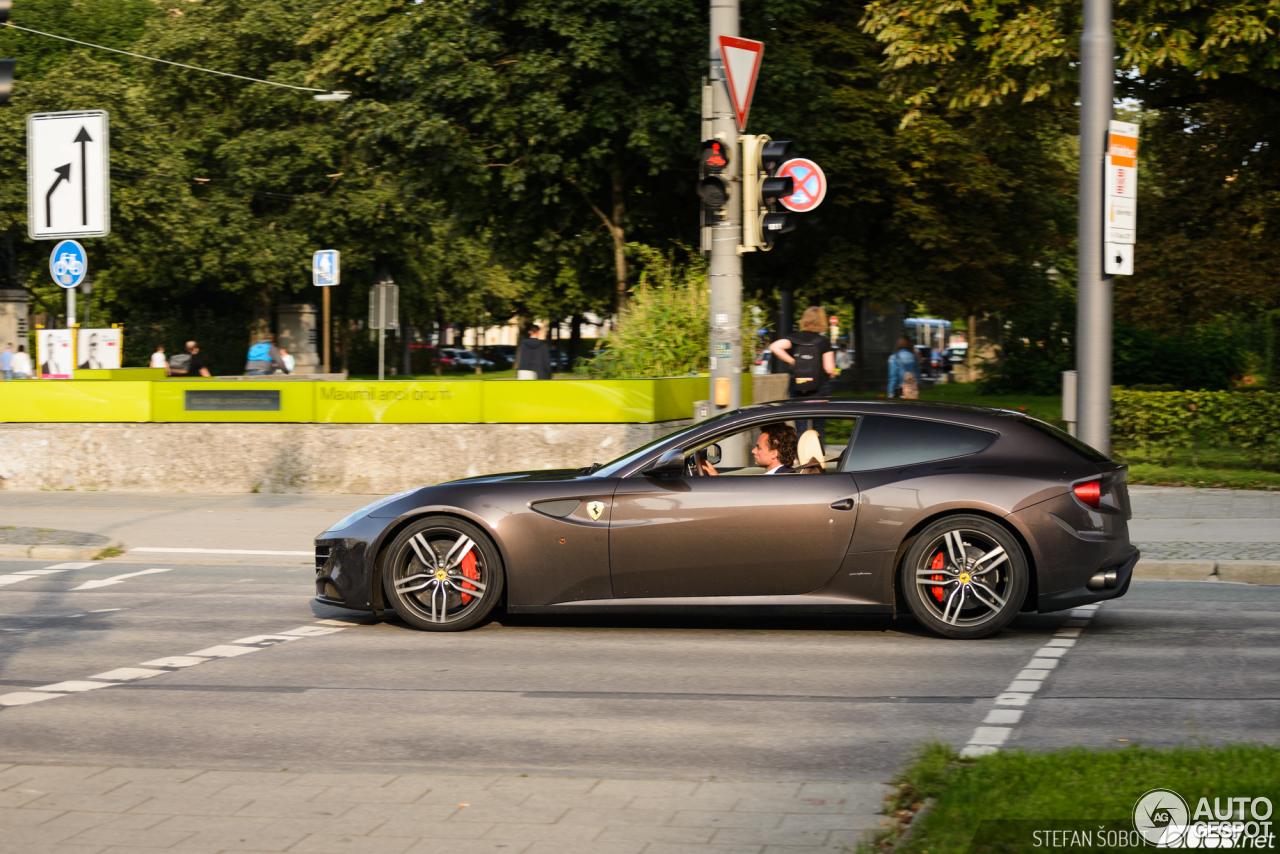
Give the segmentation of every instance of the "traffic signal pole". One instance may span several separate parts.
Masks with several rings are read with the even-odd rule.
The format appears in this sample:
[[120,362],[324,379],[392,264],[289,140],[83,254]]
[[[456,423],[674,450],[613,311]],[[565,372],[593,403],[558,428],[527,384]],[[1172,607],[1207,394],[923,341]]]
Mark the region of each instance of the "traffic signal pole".
[[[709,227],[710,339],[710,397],[713,414],[719,414],[742,406],[742,356],[741,347],[742,261],[738,246],[742,243],[742,189],[740,156],[732,156],[722,176],[730,186],[730,196],[723,220]],[[738,129],[721,56],[719,36],[739,36],[739,0],[710,0],[709,74],[711,98],[704,98],[703,139],[720,139],[730,151],[738,152]],[[727,466],[747,465],[745,441],[740,439],[731,446],[722,443],[722,459]]]
[[1080,129],[1079,173],[1077,366],[1078,374],[1078,437],[1096,449],[1109,455],[1110,435],[1110,399],[1112,348],[1112,277],[1104,274],[1104,161],[1109,125],[1113,112],[1114,49],[1111,0],[1084,0],[1084,25],[1081,42]]

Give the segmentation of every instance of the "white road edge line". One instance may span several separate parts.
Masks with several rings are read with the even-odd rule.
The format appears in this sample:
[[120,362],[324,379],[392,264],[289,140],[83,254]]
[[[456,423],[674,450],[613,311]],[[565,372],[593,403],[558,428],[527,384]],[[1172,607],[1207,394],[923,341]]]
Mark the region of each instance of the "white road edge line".
[[997,753],[1012,733],[1012,727],[1020,721],[1024,713],[1022,709],[998,708],[1002,706],[1026,706],[1044,684],[1044,680],[1057,665],[1059,661],[1076,643],[1099,605],[1095,604],[1070,610],[1070,618],[1036,651],[1027,666],[1021,670],[1007,689],[995,698],[996,708],[991,709],[982,723],[987,726],[978,726],[960,753],[961,757],[970,758]]

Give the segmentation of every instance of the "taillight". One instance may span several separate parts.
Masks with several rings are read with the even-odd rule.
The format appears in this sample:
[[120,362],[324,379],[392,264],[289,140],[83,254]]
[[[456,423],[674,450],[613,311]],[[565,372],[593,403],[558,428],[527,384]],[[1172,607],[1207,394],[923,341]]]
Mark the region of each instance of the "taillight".
[[1101,486],[1100,481],[1090,481],[1076,485],[1073,489],[1075,496],[1083,503],[1088,506],[1098,510],[1101,506]]

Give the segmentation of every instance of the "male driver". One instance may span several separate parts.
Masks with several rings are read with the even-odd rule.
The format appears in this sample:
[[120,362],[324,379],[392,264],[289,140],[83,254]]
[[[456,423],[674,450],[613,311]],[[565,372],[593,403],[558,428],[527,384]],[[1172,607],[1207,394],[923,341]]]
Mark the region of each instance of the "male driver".
[[[780,423],[767,425],[761,428],[761,434],[752,452],[756,465],[765,469],[765,475],[795,472],[790,463],[795,460],[797,445],[796,429],[786,424]],[[713,476],[719,474],[713,465],[703,459],[702,464],[704,474]]]

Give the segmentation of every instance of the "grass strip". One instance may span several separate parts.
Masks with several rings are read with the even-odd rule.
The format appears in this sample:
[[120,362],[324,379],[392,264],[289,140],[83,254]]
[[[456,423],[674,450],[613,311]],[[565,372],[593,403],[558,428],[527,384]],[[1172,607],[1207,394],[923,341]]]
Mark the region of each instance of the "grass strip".
[[1280,473],[1246,469],[1223,469],[1174,465],[1169,467],[1143,463],[1130,464],[1127,481],[1131,484],[1145,484],[1165,486],[1182,486],[1266,490],[1280,490]]
[[[1280,747],[1241,744],[1222,747],[1183,747],[1167,750],[1132,747],[1115,750],[1070,749],[1048,753],[1005,752],[975,759],[961,759],[947,744],[925,744],[895,782],[899,793],[886,804],[886,813],[902,818],[911,815],[928,798],[936,798],[936,805],[914,828],[910,839],[895,847],[900,828],[881,833],[876,841],[860,846],[863,852],[890,850],[926,854],[970,852],[1023,852],[1051,847],[1037,844],[1032,832],[1071,827],[1082,830],[1101,827],[1130,831],[1134,806],[1143,794],[1157,787],[1179,793],[1194,814],[1200,799],[1243,797],[1265,797],[1280,806]],[[1099,843],[1095,832],[1094,844],[1052,848],[1059,851],[1114,851],[1131,849]]]

